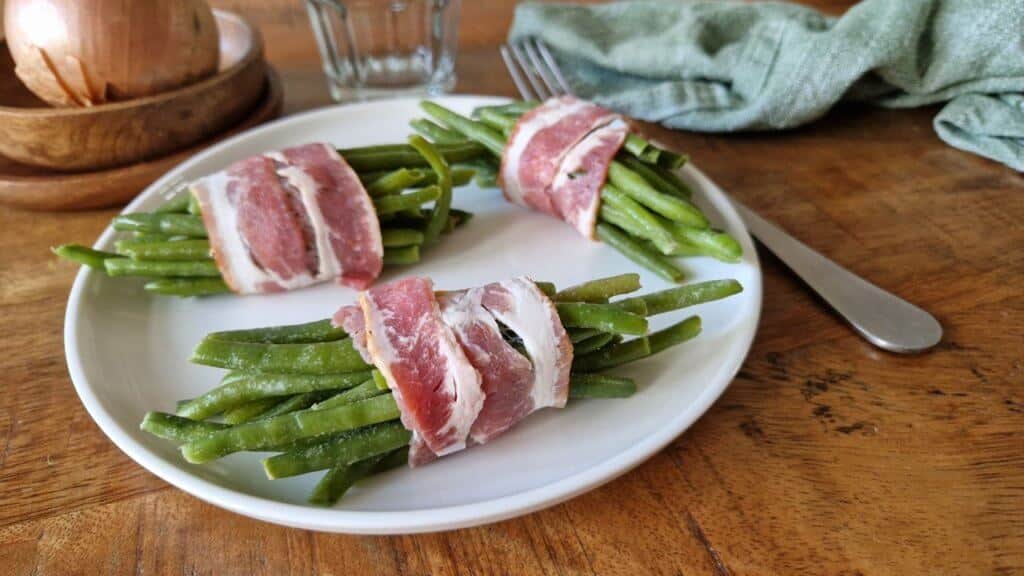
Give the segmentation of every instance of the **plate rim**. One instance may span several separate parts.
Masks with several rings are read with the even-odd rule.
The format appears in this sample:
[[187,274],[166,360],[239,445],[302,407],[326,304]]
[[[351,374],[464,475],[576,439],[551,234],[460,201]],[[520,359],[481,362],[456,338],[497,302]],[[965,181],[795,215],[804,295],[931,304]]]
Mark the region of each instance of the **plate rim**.
[[[734,356],[716,381],[702,390],[696,400],[660,430],[625,450],[588,468],[556,481],[514,494],[480,502],[420,510],[392,511],[360,511],[310,507],[247,494],[216,484],[172,465],[133,438],[106,408],[91,388],[85,374],[77,337],[78,317],[92,270],[83,266],[77,274],[68,298],[63,332],[66,362],[74,388],[89,415],[104,433],[125,455],[156,476],[200,500],[242,515],[285,526],[327,532],[374,535],[405,534],[451,530],[491,523],[531,513],[560,503],[605,484],[630,471],[655,455],[692,426],[730,386],[749,353],[759,326],[763,297],[763,275],[758,255],[749,232],[728,196],[719,186],[691,163],[682,169],[700,182],[702,186],[723,201],[715,203],[730,228],[742,231],[740,241],[754,270],[753,281],[743,289],[753,297],[752,322],[740,347],[742,353]],[[228,147],[285,123],[298,122],[313,116],[333,114],[336,110],[405,103],[419,98],[400,99],[332,105],[285,117],[244,132],[207,149],[182,162],[144,190],[121,211],[126,214],[153,196],[166,192],[167,185],[177,179],[179,173]],[[484,104],[510,102],[510,98],[485,95],[458,94],[433,98],[441,102],[468,101]],[[100,247],[108,245],[115,233],[108,224],[93,246]]]

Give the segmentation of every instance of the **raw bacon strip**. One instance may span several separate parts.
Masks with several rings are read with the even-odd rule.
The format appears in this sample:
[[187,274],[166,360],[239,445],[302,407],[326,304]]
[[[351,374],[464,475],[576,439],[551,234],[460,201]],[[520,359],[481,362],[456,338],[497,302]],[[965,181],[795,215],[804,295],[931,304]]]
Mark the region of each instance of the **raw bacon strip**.
[[316,233],[317,248],[322,263],[328,254],[329,269],[320,268],[320,276],[325,277],[340,275],[339,281],[343,284],[358,289],[365,289],[378,277],[383,267],[383,247],[379,222],[371,199],[355,172],[331,145],[324,144],[310,144],[282,150],[281,154],[290,166],[279,172],[299,191]]
[[480,302],[495,319],[515,333],[522,341],[533,367],[533,378],[528,390],[529,398],[532,402],[531,409],[518,418],[544,407],[564,407],[568,398],[570,371],[573,359],[573,347],[553,303],[531,280],[525,277],[521,277],[486,285],[478,290],[482,291]]
[[500,285],[492,284],[481,288],[438,294],[438,300],[444,321],[451,328],[468,359],[480,374],[485,398],[483,406],[472,426],[470,435],[473,442],[482,444],[499,435],[533,411],[534,403],[531,393],[534,382],[534,371],[530,361],[504,340],[499,326],[492,315],[483,307],[482,300],[488,292],[503,291]]
[[615,120],[610,123],[595,129],[571,149],[564,158],[550,189],[551,199],[558,216],[573,226],[585,237],[593,239],[600,205],[600,191],[605,182],[610,164],[627,137],[629,128],[623,120]]
[[254,262],[273,279],[273,284],[280,287],[301,286],[313,283],[317,264],[315,255],[309,256],[310,237],[305,212],[301,203],[278,176],[274,161],[267,156],[250,158],[236,163],[228,169],[228,176],[234,179],[228,184],[228,195],[237,194],[238,229]]
[[463,449],[473,424],[482,408],[484,400],[480,376],[470,363],[449,327],[444,322],[429,279],[410,278],[373,288],[361,294],[359,300],[364,316],[368,348],[375,366],[385,377],[400,409],[403,425],[414,433],[410,464],[415,465],[423,460],[418,452],[427,447],[431,453],[441,456]]
[[364,361],[369,364],[373,363],[372,357],[368,351],[364,317],[362,310],[358,305],[349,305],[341,308],[336,312],[332,319],[332,325],[337,328],[341,328],[348,334],[352,341],[353,347],[357,350]]
[[263,156],[246,159],[234,164],[225,171],[204,178],[192,184],[191,191],[199,203],[215,259],[225,281],[232,290],[239,293],[255,293],[281,290],[314,282],[307,255],[305,230],[289,194],[277,177],[273,161]]
[[341,283],[361,289],[372,283],[383,268],[383,247],[378,220],[371,199],[355,173],[330,145],[314,143],[253,157],[237,162],[224,171],[202,179],[192,185],[192,191],[199,202],[215,258],[228,286],[237,293],[253,293],[294,289],[336,277]]
[[549,191],[563,159],[577,143],[594,130],[620,117],[616,114],[599,106],[568,96],[555,99],[550,99],[521,117],[512,131],[507,145],[503,151],[500,174],[501,184],[505,197],[513,203],[540,210],[555,216],[561,216],[550,198]]

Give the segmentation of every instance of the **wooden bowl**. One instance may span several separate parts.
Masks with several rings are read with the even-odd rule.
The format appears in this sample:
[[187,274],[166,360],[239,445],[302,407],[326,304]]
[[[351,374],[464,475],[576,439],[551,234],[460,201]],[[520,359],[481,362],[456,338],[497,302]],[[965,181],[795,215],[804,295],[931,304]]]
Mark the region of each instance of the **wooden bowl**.
[[149,97],[85,108],[52,108],[31,94],[15,76],[13,63],[8,50],[0,47],[0,153],[20,163],[57,170],[95,170],[134,163],[168,154],[196,143],[238,123],[255,104],[263,92],[265,73],[261,39],[257,31],[242,18],[234,13],[215,10],[220,36],[220,68],[215,76],[189,86]]
[[271,67],[265,66],[265,85],[259,101],[237,124],[193,146],[169,155],[129,165],[89,172],[67,173],[19,164],[0,156],[0,205],[35,211],[60,211],[83,210],[124,204],[167,171],[210,145],[248,129],[278,117],[282,109],[283,95],[280,79]]

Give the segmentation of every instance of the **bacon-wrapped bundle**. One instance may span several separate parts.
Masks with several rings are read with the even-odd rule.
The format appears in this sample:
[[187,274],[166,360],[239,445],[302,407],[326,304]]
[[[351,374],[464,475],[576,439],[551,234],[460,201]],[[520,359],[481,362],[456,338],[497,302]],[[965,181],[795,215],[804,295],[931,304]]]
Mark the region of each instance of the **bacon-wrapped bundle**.
[[[412,277],[373,287],[359,295],[357,303],[341,307],[331,319],[302,325],[214,333],[207,336],[194,351],[192,362],[231,370],[220,387],[180,405],[176,414],[148,413],[141,427],[151,433],[184,443],[182,453],[189,462],[202,463],[242,450],[281,452],[264,460],[266,475],[276,479],[330,468],[313,495],[316,503],[332,503],[357,479],[399,464],[418,466],[504,435],[538,409],[564,407],[570,398],[622,398],[634,393],[637,385],[628,378],[595,374],[659,352],[699,334],[700,318],[694,315],[655,333],[647,334],[647,317],[722,298],[742,290],[735,280],[711,281],[638,296],[619,297],[639,289],[639,275],[626,274],[585,283],[559,292],[551,285],[519,277],[460,290],[437,291],[428,278]],[[222,413],[224,422],[210,420]]]
[[114,217],[113,228],[132,234],[116,242],[116,254],[71,244],[55,248],[57,255],[97,268],[112,276],[142,276],[152,279],[145,288],[156,293],[190,296],[227,292],[246,294],[286,291],[332,280],[357,289],[366,289],[376,280],[385,265],[409,264],[419,260],[421,247],[436,242],[439,236],[466,221],[470,214],[450,208],[453,187],[467,184],[476,171],[467,167],[450,167],[448,162],[471,159],[483,152],[481,146],[468,143],[435,146],[415,135],[408,145],[390,145],[340,151],[325,143],[307,144],[252,156],[189,184],[185,190],[154,213],[134,213]]
[[690,200],[691,192],[674,171],[682,166],[686,158],[654,146],[636,134],[627,118],[597,105],[568,95],[533,104],[523,103],[478,109],[473,120],[431,102],[423,102],[424,111],[446,126],[415,122],[412,127],[431,134],[444,129],[479,142],[500,160],[497,180],[507,201],[549,214],[572,225],[583,237],[604,241],[630,258],[672,282],[683,281],[684,274],[671,257],[707,255],[731,263],[741,258],[741,249],[737,241],[724,232],[713,229],[702,211]]

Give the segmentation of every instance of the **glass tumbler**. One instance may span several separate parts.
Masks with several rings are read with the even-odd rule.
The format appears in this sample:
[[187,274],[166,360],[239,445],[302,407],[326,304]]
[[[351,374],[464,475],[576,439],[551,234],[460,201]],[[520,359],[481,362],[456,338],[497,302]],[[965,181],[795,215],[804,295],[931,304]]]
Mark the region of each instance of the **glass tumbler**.
[[305,0],[313,31],[316,37],[331,95],[336,101],[345,101],[425,94],[434,95],[451,90],[455,84],[454,66],[457,49],[459,14],[462,0]]

